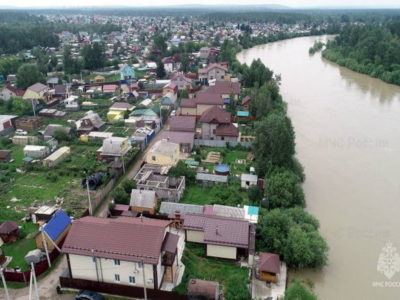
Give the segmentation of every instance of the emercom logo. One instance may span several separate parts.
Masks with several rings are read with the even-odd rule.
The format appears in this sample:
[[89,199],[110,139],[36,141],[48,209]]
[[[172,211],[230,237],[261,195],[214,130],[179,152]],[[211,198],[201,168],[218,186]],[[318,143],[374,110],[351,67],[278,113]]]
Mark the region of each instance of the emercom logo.
[[398,272],[400,272],[400,256],[398,252],[396,247],[393,246],[391,242],[388,242],[381,250],[381,252],[378,259],[377,270],[384,275],[389,279],[390,279]]

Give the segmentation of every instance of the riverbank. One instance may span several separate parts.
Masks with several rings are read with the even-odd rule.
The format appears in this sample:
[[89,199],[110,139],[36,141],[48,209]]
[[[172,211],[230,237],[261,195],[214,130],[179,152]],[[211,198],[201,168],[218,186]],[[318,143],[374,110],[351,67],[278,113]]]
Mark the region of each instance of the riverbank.
[[303,186],[307,200],[307,210],[318,218],[321,224],[321,233],[326,239],[330,247],[328,267],[318,270],[304,270],[291,273],[291,277],[297,277],[314,282],[314,290],[320,299],[397,299],[398,290],[394,288],[383,288],[373,287],[374,283],[397,281],[400,275],[396,274],[390,281],[377,270],[378,257],[388,241],[392,241],[395,247],[400,247],[398,229],[400,221],[396,214],[400,207],[399,198],[399,186],[396,180],[400,162],[397,154],[400,149],[398,137],[400,133],[400,88],[349,70],[321,58],[321,54],[309,55],[308,51],[317,39],[326,42],[327,36],[297,38],[255,47],[238,53],[238,61],[249,64],[255,59],[260,58],[265,65],[282,77],[280,88],[282,96],[288,104],[288,113],[296,130],[296,155],[303,164],[307,175]]

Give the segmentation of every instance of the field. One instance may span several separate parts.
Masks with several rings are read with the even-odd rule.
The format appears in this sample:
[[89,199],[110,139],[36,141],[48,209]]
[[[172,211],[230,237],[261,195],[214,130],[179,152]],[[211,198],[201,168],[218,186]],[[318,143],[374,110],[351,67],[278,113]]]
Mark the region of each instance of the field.
[[182,261],[185,266],[185,272],[183,276],[181,284],[174,288],[175,291],[184,295],[187,291],[187,287],[190,279],[200,279],[220,282],[222,286],[225,294],[225,299],[241,299],[245,300],[250,298],[247,288],[247,284],[249,283],[249,269],[247,268],[238,266],[237,262],[226,260],[210,258],[205,256],[205,245],[200,245],[191,243],[187,243],[183,254]]

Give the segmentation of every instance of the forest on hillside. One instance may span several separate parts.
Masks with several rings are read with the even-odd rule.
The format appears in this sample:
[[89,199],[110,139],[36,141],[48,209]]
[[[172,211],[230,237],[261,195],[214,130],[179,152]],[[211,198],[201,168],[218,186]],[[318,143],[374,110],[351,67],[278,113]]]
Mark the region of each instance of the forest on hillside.
[[339,35],[334,39],[328,42],[326,48],[323,52],[323,56],[328,59],[357,72],[363,73],[380,79],[389,83],[400,85],[400,21],[393,21],[378,25],[348,25],[343,27]]

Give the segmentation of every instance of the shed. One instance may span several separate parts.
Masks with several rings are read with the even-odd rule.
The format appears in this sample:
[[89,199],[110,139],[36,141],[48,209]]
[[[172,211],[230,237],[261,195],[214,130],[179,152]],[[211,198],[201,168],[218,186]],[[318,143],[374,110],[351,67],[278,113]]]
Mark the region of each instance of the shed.
[[42,253],[41,250],[37,249],[35,249],[30,251],[29,251],[25,257],[25,262],[30,265],[32,263],[36,264],[36,263],[40,262],[42,257]]
[[140,213],[144,213],[155,214],[155,213],[157,206],[157,199],[155,191],[151,190],[132,189],[131,194],[130,202],[131,210]]
[[188,288],[188,298],[191,300],[203,299],[206,300],[216,300],[220,299],[220,291],[219,284],[218,282],[202,280],[198,279],[192,279],[189,281]]
[[258,178],[258,176],[253,174],[241,174],[241,188],[243,189],[247,189],[251,186],[257,186]]
[[260,252],[259,259],[257,263],[256,270],[256,275],[259,280],[276,283],[278,280],[279,272],[280,274],[281,262],[278,254]]
[[34,158],[39,159],[43,158],[47,156],[49,152],[49,148],[45,146],[30,145],[26,145],[24,148],[23,153],[24,151],[24,156],[30,157]]
[[43,165],[48,167],[52,167],[56,165],[63,160],[69,155],[70,155],[71,151],[70,147],[65,146],[60,148],[59,149],[47,157],[43,160]]
[[204,186],[212,186],[217,183],[225,183],[225,185],[228,181],[228,176],[212,174],[204,173],[197,173],[196,176],[196,182],[201,185]]
[[0,150],[0,162],[9,162],[11,159],[11,153],[13,153],[9,150]]
[[[71,219],[64,211],[60,210],[52,216],[52,217],[43,227],[43,229],[46,234],[44,235],[48,250],[51,251],[55,248],[53,242],[58,245],[64,238],[67,234],[71,225]],[[44,250],[43,240],[43,236],[41,232],[39,232],[35,239],[37,248]]]
[[3,243],[8,243],[15,242],[18,238],[18,234],[19,230],[18,223],[13,221],[4,221],[0,226],[0,238],[5,242]]
[[33,223],[46,222],[51,219],[53,215],[57,210],[55,207],[51,207],[47,206],[43,205],[45,206],[42,206],[36,210],[34,212],[32,215],[32,219]]

